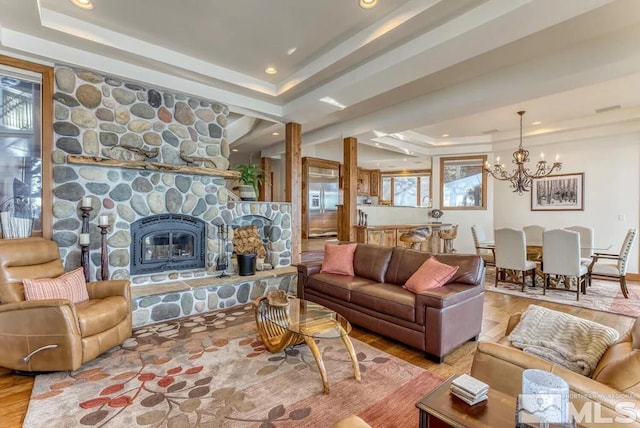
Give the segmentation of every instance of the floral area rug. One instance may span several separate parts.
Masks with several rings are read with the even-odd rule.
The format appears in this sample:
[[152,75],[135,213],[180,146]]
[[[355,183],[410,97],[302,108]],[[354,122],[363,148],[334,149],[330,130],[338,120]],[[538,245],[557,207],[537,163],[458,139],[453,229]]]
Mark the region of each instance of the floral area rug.
[[536,278],[537,287],[531,287],[529,278],[527,280],[524,292],[521,291],[521,285],[512,283],[499,281],[495,288],[495,268],[489,267],[486,274],[485,290],[551,302],[586,308],[636,317],[640,316],[640,285],[636,283],[627,283],[629,298],[624,298],[620,288],[619,282],[593,279],[591,287],[587,287],[587,294],[580,294],[580,300],[576,302],[576,293],[560,290],[547,290],[545,296],[543,293],[541,276]]
[[426,371],[353,339],[362,375],[361,382],[354,379],[351,361],[340,339],[318,341],[327,371],[331,390],[329,394],[322,394],[322,382],[313,356],[306,346],[300,345],[279,354],[268,353],[258,337],[251,305],[139,328],[122,346],[113,349],[76,371],[37,376],[23,427],[175,427],[328,427],[342,417],[356,413],[375,427],[399,427],[418,426],[418,412],[414,404],[443,380]]

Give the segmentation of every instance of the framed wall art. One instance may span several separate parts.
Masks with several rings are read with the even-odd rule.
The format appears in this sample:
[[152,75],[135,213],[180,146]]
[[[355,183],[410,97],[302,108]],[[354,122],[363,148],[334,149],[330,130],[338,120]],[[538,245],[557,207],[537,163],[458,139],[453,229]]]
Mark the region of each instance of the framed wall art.
[[553,211],[584,210],[584,173],[567,174],[555,175],[542,178],[533,179],[531,193],[531,211]]

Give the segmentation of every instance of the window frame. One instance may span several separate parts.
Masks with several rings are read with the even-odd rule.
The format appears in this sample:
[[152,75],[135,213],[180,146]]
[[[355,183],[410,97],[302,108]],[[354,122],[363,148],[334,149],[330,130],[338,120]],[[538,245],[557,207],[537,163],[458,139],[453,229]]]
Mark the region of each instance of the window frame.
[[[429,208],[433,208],[433,178],[432,169],[426,170],[412,170],[390,171],[381,171],[380,176],[380,182],[381,190],[379,198],[382,201],[382,191],[383,187],[382,183],[385,178],[391,178],[391,206],[395,206],[394,177],[417,177],[416,196],[416,205],[411,206],[409,205],[399,205],[396,207],[408,207]],[[421,181],[419,178],[424,176],[429,176],[429,193],[431,201],[431,206],[424,206],[420,205]]]
[[42,203],[41,206],[41,230],[34,230],[31,236],[39,236],[50,239],[52,235],[52,209],[53,199],[52,186],[53,182],[52,169],[53,125],[53,85],[54,71],[53,67],[27,61],[0,54],[0,64],[18,69],[37,73],[41,75],[40,124],[34,123],[34,129],[39,126],[41,142],[42,177],[41,192]]
[[[441,210],[487,210],[487,174],[484,172],[483,167],[487,160],[487,155],[471,155],[469,156],[443,157],[440,158],[440,193],[439,197]],[[445,206],[444,194],[445,184],[445,164],[448,162],[455,162],[466,161],[475,161],[480,162],[481,176],[481,206]]]

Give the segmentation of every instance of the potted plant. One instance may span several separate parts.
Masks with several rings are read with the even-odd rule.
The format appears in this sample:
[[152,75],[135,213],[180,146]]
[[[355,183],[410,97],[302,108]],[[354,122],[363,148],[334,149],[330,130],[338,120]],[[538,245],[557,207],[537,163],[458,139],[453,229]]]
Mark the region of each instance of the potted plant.
[[239,164],[234,168],[240,172],[239,182],[243,183],[239,186],[239,195],[242,200],[254,201],[257,200],[258,192],[258,185],[263,182],[263,170],[256,165],[250,164]]

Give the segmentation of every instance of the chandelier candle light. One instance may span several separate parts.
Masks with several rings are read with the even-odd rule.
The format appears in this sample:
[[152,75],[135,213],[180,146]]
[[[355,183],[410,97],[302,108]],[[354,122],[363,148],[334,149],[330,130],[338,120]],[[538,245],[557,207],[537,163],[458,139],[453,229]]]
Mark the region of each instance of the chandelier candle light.
[[506,170],[504,165],[499,163],[499,157],[496,158],[496,163],[492,168],[487,160],[484,171],[496,179],[502,181],[506,181],[510,182],[514,192],[521,194],[530,190],[532,179],[537,178],[545,177],[556,171],[561,169],[562,164],[559,160],[558,154],[552,165],[549,165],[544,159],[544,155],[541,153],[541,159],[536,166],[536,171],[532,173],[526,166],[525,163],[529,162],[529,151],[524,149],[522,144],[523,134],[523,116],[526,111],[520,111],[516,113],[520,116],[520,137],[518,150],[513,153],[513,158],[512,163],[516,164],[516,168],[510,175]]

